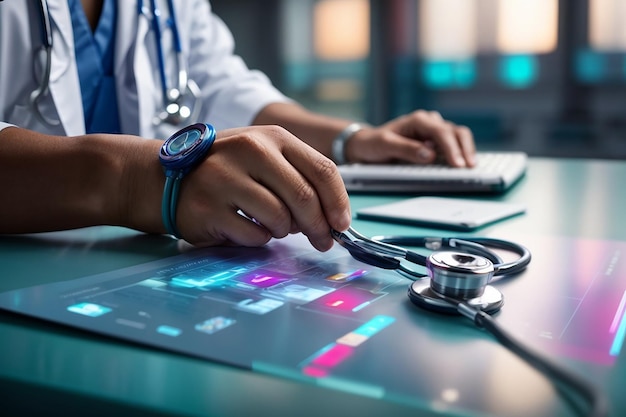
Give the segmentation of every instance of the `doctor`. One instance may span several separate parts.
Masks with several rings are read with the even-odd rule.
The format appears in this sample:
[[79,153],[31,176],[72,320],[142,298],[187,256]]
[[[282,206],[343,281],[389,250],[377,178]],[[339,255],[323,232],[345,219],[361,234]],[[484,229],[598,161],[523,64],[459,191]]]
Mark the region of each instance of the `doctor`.
[[334,163],[406,161],[423,164],[442,159],[455,166],[473,166],[475,149],[470,130],[444,120],[437,112],[417,111],[376,127],[313,113],[278,92],[262,73],[250,70],[234,52],[233,38],[223,22],[212,14],[208,0],[128,0],[0,0],[0,178],[3,188],[0,210],[0,233],[27,233],[106,224],[124,226],[151,233],[167,233],[161,210],[165,178],[158,156],[163,140],[185,126],[198,121],[212,124],[218,132],[207,156],[182,179],[174,224],[181,237],[196,245],[262,245],[272,238],[302,231],[317,250],[327,250],[334,244],[328,229],[346,230],[351,220],[349,200]]

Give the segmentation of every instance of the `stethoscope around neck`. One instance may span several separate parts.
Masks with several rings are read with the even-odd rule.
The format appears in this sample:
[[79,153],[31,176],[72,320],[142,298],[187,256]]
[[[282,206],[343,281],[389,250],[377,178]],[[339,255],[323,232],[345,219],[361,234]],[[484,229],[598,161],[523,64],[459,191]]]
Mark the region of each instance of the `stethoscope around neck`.
[[176,21],[176,15],[172,0],[167,0],[169,17],[165,22],[165,26],[171,28],[177,68],[178,68],[175,86],[168,86],[165,64],[164,51],[162,45],[162,37],[163,31],[161,17],[161,11],[158,5],[158,0],[150,0],[150,9],[143,5],[143,0],[138,0],[138,15],[150,18],[154,35],[159,69],[159,75],[163,98],[163,109],[154,116],[153,125],[159,125],[163,123],[178,125],[196,120],[200,110],[200,90],[196,83],[188,77],[187,68],[183,54],[179,31]]
[[[163,100],[162,109],[156,113],[153,119],[153,125],[157,126],[163,123],[174,125],[184,124],[197,119],[201,107],[200,98],[200,90],[196,83],[188,77],[187,67],[184,58],[173,4],[173,0],[167,0],[169,15],[164,26],[171,29],[176,57],[177,72],[176,83],[169,87],[165,67],[165,58],[162,42],[163,30],[161,18],[162,14],[156,0],[149,0],[150,7],[145,6],[143,0],[138,0],[138,15],[149,18],[154,35],[156,51],[159,69],[159,80],[161,85]],[[36,117],[41,123],[51,126],[58,126],[61,121],[51,119],[43,114],[39,108],[41,99],[48,94],[49,90],[52,59],[53,39],[50,16],[47,0],[39,0],[38,5],[40,19],[42,42],[42,46],[36,50],[35,65],[40,67],[35,69],[35,73],[40,73],[39,84],[30,94],[29,103]]]
[[[490,313],[498,311],[503,304],[504,297],[501,292],[490,284],[496,278],[517,274],[525,269],[531,260],[531,253],[527,248],[514,242],[490,238],[451,238],[408,236],[367,237],[351,228],[344,232],[332,231],[333,236],[355,259],[380,268],[397,271],[413,281],[409,288],[409,299],[420,307],[439,312],[464,314],[463,307],[459,312],[459,303]],[[505,262],[493,249],[516,253],[518,257],[515,261]],[[407,249],[406,247],[422,247],[433,251],[429,256]],[[407,264],[418,265],[426,268],[427,275],[419,272]]]

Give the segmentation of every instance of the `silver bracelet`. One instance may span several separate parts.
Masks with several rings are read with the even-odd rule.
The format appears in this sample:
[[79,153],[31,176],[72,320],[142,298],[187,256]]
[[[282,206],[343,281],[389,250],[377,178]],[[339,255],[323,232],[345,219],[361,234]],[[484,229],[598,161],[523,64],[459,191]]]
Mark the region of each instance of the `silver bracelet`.
[[332,155],[333,159],[337,165],[346,164],[345,148],[346,142],[357,132],[363,129],[365,125],[358,123],[352,123],[342,130],[337,137],[333,140],[332,145]]

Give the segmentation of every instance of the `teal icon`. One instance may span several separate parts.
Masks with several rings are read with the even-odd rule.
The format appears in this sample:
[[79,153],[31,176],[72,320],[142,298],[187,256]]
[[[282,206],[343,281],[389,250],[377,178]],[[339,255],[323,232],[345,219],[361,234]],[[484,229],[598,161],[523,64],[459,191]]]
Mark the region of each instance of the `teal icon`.
[[103,315],[112,311],[112,309],[107,307],[92,303],[83,302],[78,304],[72,305],[67,307],[68,311],[86,316],[93,317],[97,317]]
[[157,328],[157,332],[164,335],[172,337],[176,337],[179,336],[182,332],[182,330],[178,328],[170,326],[164,325],[162,325]]

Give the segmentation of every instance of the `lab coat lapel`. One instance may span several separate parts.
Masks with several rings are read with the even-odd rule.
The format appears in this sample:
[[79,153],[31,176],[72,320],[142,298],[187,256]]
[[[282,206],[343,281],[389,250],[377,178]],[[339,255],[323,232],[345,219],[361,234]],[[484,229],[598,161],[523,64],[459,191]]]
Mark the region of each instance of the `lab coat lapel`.
[[[118,0],[118,19],[116,31],[115,69],[117,93],[120,112],[122,132],[150,137],[154,135],[152,120],[155,112],[153,95],[156,87],[152,74],[151,65],[148,51],[149,29],[149,17],[138,13],[138,1]],[[126,64],[132,61],[132,67]]]
[[134,70],[125,65],[128,61],[128,56],[134,54],[137,42],[137,1],[119,0],[117,3],[117,15],[116,38],[114,61],[114,70],[121,128],[122,132],[132,134],[140,134],[138,94]]
[[66,135],[71,136],[85,133],[84,119],[79,79],[75,58],[73,32],[68,4],[66,0],[48,0],[48,4],[53,34],[53,48],[49,88],[60,120],[63,126]]

